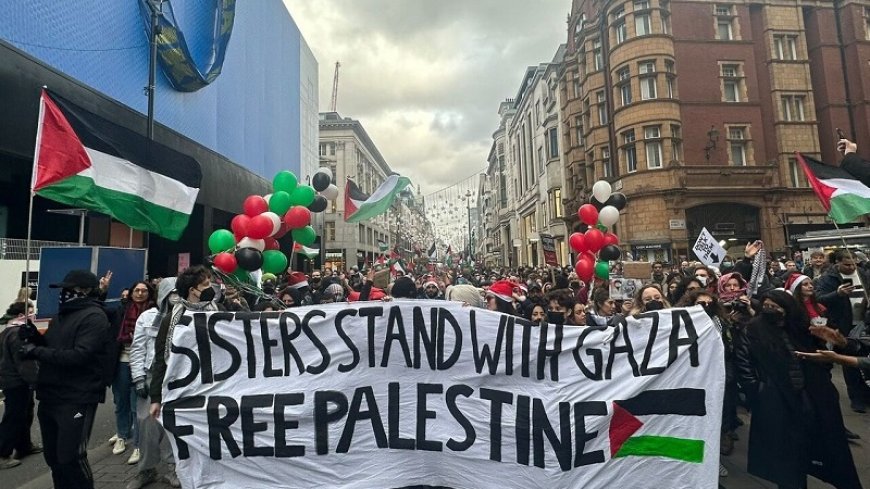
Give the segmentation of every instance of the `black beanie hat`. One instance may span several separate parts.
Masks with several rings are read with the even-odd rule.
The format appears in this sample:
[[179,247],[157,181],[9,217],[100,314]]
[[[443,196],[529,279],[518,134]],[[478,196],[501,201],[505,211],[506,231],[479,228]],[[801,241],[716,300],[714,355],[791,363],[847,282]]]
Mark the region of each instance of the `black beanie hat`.
[[416,285],[412,279],[408,277],[398,277],[392,285],[391,296],[398,299],[405,298],[415,298],[417,291]]

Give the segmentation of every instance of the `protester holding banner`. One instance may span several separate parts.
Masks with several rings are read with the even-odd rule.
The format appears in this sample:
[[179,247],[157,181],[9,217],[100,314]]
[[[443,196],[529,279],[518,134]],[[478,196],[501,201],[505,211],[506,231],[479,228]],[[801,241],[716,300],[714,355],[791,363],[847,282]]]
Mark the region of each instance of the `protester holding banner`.
[[499,280],[491,285],[485,294],[486,306],[488,310],[500,312],[507,314],[513,315],[517,314],[514,303],[514,293],[515,283],[507,280]]
[[764,294],[761,314],[755,318],[745,332],[736,336],[735,361],[741,385],[746,394],[752,414],[747,472],[778,484],[780,488],[797,489],[806,487],[806,475],[812,475],[841,489],[861,488],[848,443],[836,391],[827,368],[819,364],[799,360],[795,352],[815,352],[820,345],[809,333],[807,316],[794,298],[785,291],[771,290]]
[[166,374],[166,363],[169,353],[173,331],[185,311],[218,311],[218,306],[213,300],[215,296],[215,291],[211,284],[212,274],[205,266],[197,265],[185,269],[178,277],[176,281],[176,290],[180,298],[179,302],[173,305],[170,313],[161,321],[159,333],[156,338],[153,368],[153,377],[150,385],[149,396],[152,402],[150,409],[151,415],[155,417],[159,415],[161,407],[163,381]]
[[674,303],[679,302],[682,297],[687,293],[696,290],[707,289],[698,279],[693,276],[688,277],[684,277],[677,285],[672,294],[673,298],[671,302]]
[[579,326],[586,326],[587,322],[586,305],[579,302],[575,302],[572,313],[571,319],[573,324]]
[[554,324],[575,325],[572,319],[572,315],[575,304],[573,293],[568,289],[556,289],[547,294],[547,301],[548,305],[547,312],[547,323]]
[[525,318],[537,324],[547,320],[547,305],[540,301],[538,301],[533,303],[529,313]]
[[659,285],[650,283],[645,285],[639,289],[636,293],[632,303],[631,315],[637,315],[645,312],[649,312],[671,308],[671,304],[666,299]]
[[592,295],[592,299],[591,310],[587,307],[587,321],[590,325],[603,326],[611,325],[614,317],[617,313],[616,302],[610,296],[609,289],[605,287],[600,287],[593,290]]

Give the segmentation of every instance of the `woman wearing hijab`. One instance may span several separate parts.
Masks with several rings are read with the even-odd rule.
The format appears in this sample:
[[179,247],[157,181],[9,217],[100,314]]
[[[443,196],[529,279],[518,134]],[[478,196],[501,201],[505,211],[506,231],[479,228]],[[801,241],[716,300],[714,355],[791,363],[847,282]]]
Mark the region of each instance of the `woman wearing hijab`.
[[747,283],[740,273],[735,272],[725,274],[717,281],[717,290],[720,303],[725,310],[732,325],[737,328],[741,329],[746,326],[751,319],[755,312],[750,299],[747,294]]
[[821,346],[810,333],[806,314],[794,298],[785,291],[772,290],[763,295],[761,314],[754,318],[745,332],[736,336],[735,361],[741,385],[745,392],[752,412],[747,469],[749,473],[778,484],[780,489],[798,489],[806,487],[806,476],[811,475],[842,489],[862,488],[847,441],[836,390],[825,365],[800,360],[796,352],[814,352]]

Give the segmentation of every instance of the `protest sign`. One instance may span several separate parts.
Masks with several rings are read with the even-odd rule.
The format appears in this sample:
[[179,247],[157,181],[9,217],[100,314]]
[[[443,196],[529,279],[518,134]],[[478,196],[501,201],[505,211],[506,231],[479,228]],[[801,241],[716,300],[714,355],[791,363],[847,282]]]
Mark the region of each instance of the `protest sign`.
[[609,280],[610,284],[610,298],[616,300],[629,300],[633,299],[636,292],[642,288],[644,282],[640,279],[628,278],[620,276],[611,276]]
[[556,251],[554,238],[550,235],[546,234],[540,234],[540,238],[545,264],[551,266],[559,266],[558,258]]
[[663,310],[625,319],[613,327],[535,326],[519,318],[443,301],[396,301],[310,306],[279,312],[193,312],[181,317],[173,332],[164,385],[161,420],[173,445],[179,477],[185,487],[389,488],[421,484],[457,488],[557,487],[612,488],[715,488],[718,478],[719,438],[724,379],[723,346],[717,329],[700,307]]
[[706,228],[703,228],[693,248],[693,251],[700,261],[706,265],[718,267],[726,255],[726,251],[715,239]]

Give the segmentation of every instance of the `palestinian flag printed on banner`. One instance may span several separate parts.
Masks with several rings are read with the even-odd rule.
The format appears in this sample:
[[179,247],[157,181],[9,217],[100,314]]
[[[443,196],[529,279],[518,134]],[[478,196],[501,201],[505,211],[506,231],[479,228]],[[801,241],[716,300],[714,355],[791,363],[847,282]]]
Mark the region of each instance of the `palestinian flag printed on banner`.
[[395,199],[410,183],[410,179],[393,173],[376,189],[372,195],[367,195],[351,180],[347,179],[345,191],[345,211],[344,218],[346,222],[357,222],[370,219],[387,212]]
[[841,168],[826,164],[800,153],[795,154],[807,177],[808,182],[820,200],[828,215],[835,223],[840,224],[848,223],[870,212],[870,188],[853,175]]
[[202,177],[198,162],[194,159],[153,141],[129,129],[119,126],[43,90],[40,103],[40,110],[31,186],[33,192],[45,198],[105,214],[135,229],[154,233],[171,240],[178,240],[186,228],[200,188]]
[[707,413],[705,404],[706,394],[703,389],[681,389],[655,390],[644,391],[632,399],[613,401],[613,413],[609,427],[610,449],[612,458],[636,456],[647,457],[663,457],[686,462],[703,463],[705,444],[704,440],[676,437],[656,432],[645,425],[654,419],[666,416],[705,416]]

